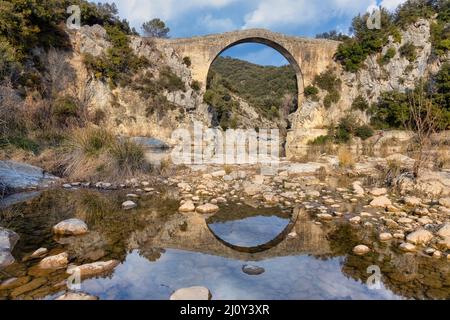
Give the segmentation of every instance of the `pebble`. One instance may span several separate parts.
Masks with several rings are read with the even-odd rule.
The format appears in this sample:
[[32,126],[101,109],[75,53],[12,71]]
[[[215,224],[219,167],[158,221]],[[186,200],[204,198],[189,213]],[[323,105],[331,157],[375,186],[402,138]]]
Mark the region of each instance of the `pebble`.
[[213,213],[219,210],[219,208],[217,205],[209,203],[202,205],[197,207],[196,210],[198,212],[204,214],[209,213]]
[[364,245],[358,245],[353,248],[353,253],[355,253],[357,255],[364,255],[370,252],[370,248]]
[[212,295],[211,294],[208,288],[199,286],[195,286],[193,287],[177,289],[170,297],[170,300],[211,300]]
[[265,272],[265,270],[264,268],[252,265],[245,265],[242,267],[242,271],[247,274],[250,275],[259,275]]
[[392,239],[393,237],[391,233],[381,233],[379,236],[380,241],[388,241]]
[[122,203],[122,207],[125,211],[126,210],[132,209],[137,207],[137,204],[134,202],[129,200]]

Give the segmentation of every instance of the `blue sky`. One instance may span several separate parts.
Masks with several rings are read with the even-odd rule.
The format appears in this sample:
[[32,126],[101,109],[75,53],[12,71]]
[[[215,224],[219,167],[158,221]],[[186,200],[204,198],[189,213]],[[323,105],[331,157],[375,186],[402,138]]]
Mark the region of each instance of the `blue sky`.
[[[353,17],[359,13],[365,12],[370,6],[381,5],[393,11],[403,0],[283,0],[114,0],[96,0],[95,2],[115,2],[119,9],[120,16],[127,19],[139,31],[142,23],[156,17],[163,19],[171,29],[170,36],[174,38],[201,35],[253,28],[264,28],[291,35],[314,37],[316,34],[334,29],[340,32],[347,33]],[[222,54],[266,65],[280,65],[288,63],[282,56],[272,49],[265,46],[253,44],[235,46]]]

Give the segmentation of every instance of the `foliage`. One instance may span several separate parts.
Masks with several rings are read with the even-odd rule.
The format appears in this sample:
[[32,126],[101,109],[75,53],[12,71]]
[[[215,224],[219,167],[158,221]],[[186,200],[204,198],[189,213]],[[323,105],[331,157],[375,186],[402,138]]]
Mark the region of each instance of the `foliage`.
[[201,83],[197,80],[193,80],[191,84],[191,88],[195,91],[197,91],[197,92],[201,90]]
[[408,105],[407,98],[406,94],[396,91],[392,91],[388,92],[383,92],[380,96],[375,106],[371,110],[372,115],[371,122],[374,127],[382,129],[391,128],[398,128],[403,126],[409,117]]
[[354,100],[352,103],[352,109],[357,110],[363,111],[367,111],[369,108],[369,104],[366,98],[361,95],[358,95]]
[[305,88],[304,93],[306,97],[316,96],[319,92],[318,88],[312,85],[310,85]]
[[183,63],[188,67],[190,67],[192,63],[190,57],[187,57],[187,56],[183,58]]
[[328,135],[322,135],[315,138],[315,139],[308,142],[308,145],[324,145],[332,141],[331,137]]
[[413,43],[409,42],[400,47],[399,52],[401,56],[405,58],[410,62],[414,62],[417,56],[416,53],[416,48]]
[[391,59],[395,56],[396,52],[396,49],[392,47],[390,47],[382,57],[380,60],[380,64],[383,65],[385,65],[389,63]]
[[168,34],[171,30],[166,26],[165,22],[158,18],[155,18],[151,20],[144,23],[143,22],[142,28],[144,35],[149,37],[156,38],[168,38]]
[[159,85],[163,88],[171,92],[180,90],[182,91],[186,91],[186,88],[184,83],[180,77],[179,77],[174,73],[172,71],[169,66],[164,66],[160,72],[159,81]]
[[337,103],[340,99],[341,81],[334,72],[328,70],[316,76],[314,80],[314,84],[321,89],[327,91],[327,94],[324,99],[323,103],[326,109],[330,108],[332,104]]
[[331,31],[318,34],[316,36],[317,39],[326,39],[338,41],[344,41],[349,39],[350,37],[347,35],[339,32],[339,33],[335,30],[331,30]]
[[122,138],[115,142],[111,147],[110,152],[118,170],[121,175],[132,175],[137,172],[144,170],[146,166],[144,150],[142,146],[126,138]]
[[355,129],[355,135],[363,140],[365,140],[373,136],[374,135],[374,131],[370,126],[366,125],[363,125]]

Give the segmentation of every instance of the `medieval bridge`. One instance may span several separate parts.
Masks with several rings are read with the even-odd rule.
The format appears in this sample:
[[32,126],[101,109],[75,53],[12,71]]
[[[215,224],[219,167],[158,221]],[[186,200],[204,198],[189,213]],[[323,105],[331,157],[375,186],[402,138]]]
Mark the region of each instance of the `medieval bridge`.
[[173,48],[181,58],[188,57],[191,59],[191,67],[193,80],[199,81],[205,89],[207,82],[207,78],[210,67],[213,62],[222,52],[235,45],[243,43],[261,43],[273,48],[282,54],[290,63],[296,72],[299,97],[300,102],[305,87],[312,83],[314,76],[324,71],[331,62],[339,42],[335,41],[320,39],[311,39],[284,35],[263,29],[250,29],[218,34],[188,38],[168,39],[157,39],[158,45]]

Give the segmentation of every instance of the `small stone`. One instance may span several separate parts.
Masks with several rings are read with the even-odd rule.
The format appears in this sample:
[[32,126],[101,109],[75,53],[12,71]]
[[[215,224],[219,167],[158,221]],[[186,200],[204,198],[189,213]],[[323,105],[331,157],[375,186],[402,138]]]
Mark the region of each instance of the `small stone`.
[[181,212],[191,212],[195,211],[195,206],[193,202],[194,201],[188,200],[182,204],[179,208],[178,210]]
[[385,188],[373,188],[369,193],[374,196],[381,196],[386,194],[387,193],[387,189]]
[[410,243],[406,242],[405,242],[401,244],[400,244],[399,248],[404,251],[407,252],[415,252],[416,250],[416,246]]
[[425,253],[431,255],[429,254],[433,254],[436,250],[433,248],[426,248],[424,251]]
[[67,252],[64,252],[57,255],[50,256],[40,261],[38,265],[40,269],[58,269],[66,267],[68,263],[68,256]]
[[68,292],[56,298],[55,300],[69,300],[67,301],[76,300],[84,301],[93,300],[98,300],[98,297],[90,295],[86,293],[80,292]]
[[212,213],[213,213],[219,210],[219,208],[218,206],[213,204],[208,203],[197,207],[196,210],[198,212],[203,214]]
[[325,213],[320,213],[322,214],[317,214],[317,216],[319,219],[328,221],[333,219],[333,216],[331,214]]
[[375,197],[370,203],[370,206],[375,207],[381,207],[385,208],[393,204],[391,202],[386,196]]
[[354,192],[356,195],[360,196],[364,195],[365,191],[364,190],[361,186],[361,183],[359,182],[354,182],[352,185]]
[[72,188],[72,185],[70,184],[63,184],[63,188],[70,189],[68,188]]
[[441,227],[437,233],[440,236],[444,238],[449,237],[450,237],[450,223],[446,223],[443,227]]
[[27,292],[29,292],[38,288],[45,284],[48,280],[45,278],[37,278],[21,286],[14,289],[10,294],[12,298],[15,298]]
[[428,217],[422,217],[416,220],[418,221],[418,222],[423,225],[432,224],[433,222],[433,220]]
[[436,258],[441,258],[442,256],[442,252],[437,250],[433,253],[433,257]]
[[155,191],[155,189],[150,187],[148,187],[144,188],[144,191],[147,192],[151,192]]
[[299,235],[295,232],[295,231],[288,234],[288,238],[291,239],[295,238]]
[[53,231],[55,234],[64,235],[80,235],[84,234],[88,232],[88,228],[85,222],[81,220],[77,219],[68,219],[59,223],[53,227]]
[[415,206],[419,206],[421,204],[421,200],[418,198],[413,196],[407,197],[406,196],[403,200],[406,205],[414,207]]
[[381,233],[379,236],[380,241],[388,241],[392,239],[393,237],[391,233]]
[[349,223],[358,224],[361,222],[361,217],[357,216],[356,216],[348,220],[351,222]]
[[48,253],[48,249],[44,248],[39,248],[30,255],[30,258],[34,259],[38,258],[42,258],[44,256]]
[[399,239],[403,240],[405,237],[403,233],[394,233],[393,236],[395,239]]
[[361,212],[360,215],[362,217],[372,217],[372,214],[367,212]]
[[82,265],[78,266],[73,266],[68,268],[67,271],[68,274],[72,274],[76,272],[79,272],[80,277],[84,277],[102,274],[106,272],[108,272],[114,269],[120,262],[116,260],[108,260],[110,261],[100,262],[96,262]]
[[279,201],[278,197],[275,194],[271,193],[265,193],[263,196],[264,201],[271,204],[278,203]]
[[439,199],[439,203],[442,207],[443,206],[447,208],[450,208],[450,197],[445,197],[447,198],[443,198]]
[[204,287],[196,286],[193,287],[177,289],[170,297],[170,300],[210,300],[211,298],[211,294],[208,288]]
[[224,177],[223,175],[223,180],[229,182],[229,181],[233,181],[235,179],[230,175],[225,175]]
[[222,177],[226,175],[226,171],[224,170],[221,170],[213,172],[211,174],[212,177]]
[[242,271],[247,274],[250,275],[259,275],[265,272],[265,270],[264,268],[252,265],[245,265],[242,267]]
[[24,285],[30,281],[30,277],[28,276],[23,276],[25,277],[14,278],[10,278],[4,281],[0,284],[0,290],[8,290],[16,288]]
[[364,245],[358,245],[353,248],[353,253],[355,253],[357,255],[364,255],[371,251],[370,250],[369,247],[368,247]]
[[406,240],[411,243],[417,245],[422,244],[426,244],[431,241],[433,237],[432,233],[424,229],[419,229],[407,235]]
[[137,207],[137,204],[134,202],[129,200],[122,203],[122,207],[125,211],[126,210],[132,209]]
[[409,224],[413,222],[413,220],[411,218],[403,217],[398,219],[398,223],[405,224]]
[[132,198],[136,199],[139,198],[139,195],[131,193],[132,194],[127,194],[126,197],[128,198]]

